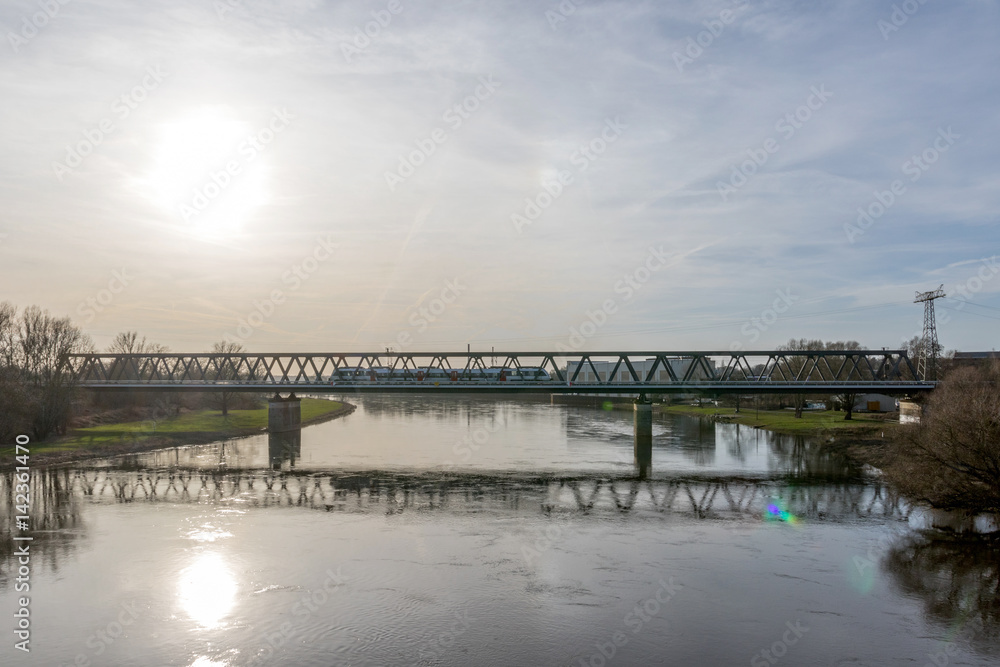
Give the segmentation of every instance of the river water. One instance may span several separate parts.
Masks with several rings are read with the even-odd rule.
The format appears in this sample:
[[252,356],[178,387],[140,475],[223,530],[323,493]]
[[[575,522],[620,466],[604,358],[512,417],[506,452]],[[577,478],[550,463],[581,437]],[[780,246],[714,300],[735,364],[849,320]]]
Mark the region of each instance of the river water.
[[[1000,550],[988,542],[922,530],[923,514],[860,469],[819,451],[815,442],[685,417],[656,416],[652,473],[642,480],[633,473],[632,414],[509,400],[366,396],[349,398],[360,407],[352,416],[303,429],[300,440],[262,436],[34,471],[30,592],[18,593],[10,532],[1,535],[0,606],[5,622],[0,665],[174,665],[196,667],[256,665],[825,665],[992,665],[1000,663]],[[13,610],[23,595],[30,595],[31,653],[15,650]],[[12,514],[9,473],[3,480],[3,513]]]

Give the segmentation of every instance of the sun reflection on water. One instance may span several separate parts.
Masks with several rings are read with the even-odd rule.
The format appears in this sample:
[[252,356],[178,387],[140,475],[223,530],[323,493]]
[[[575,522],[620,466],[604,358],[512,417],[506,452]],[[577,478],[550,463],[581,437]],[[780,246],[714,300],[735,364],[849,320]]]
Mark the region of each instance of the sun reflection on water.
[[205,656],[199,656],[189,667],[228,667],[226,662],[215,661]]
[[234,606],[237,586],[235,578],[220,554],[213,552],[204,552],[199,554],[194,562],[181,573],[178,591],[181,605],[191,618],[205,628],[214,628],[219,626]]

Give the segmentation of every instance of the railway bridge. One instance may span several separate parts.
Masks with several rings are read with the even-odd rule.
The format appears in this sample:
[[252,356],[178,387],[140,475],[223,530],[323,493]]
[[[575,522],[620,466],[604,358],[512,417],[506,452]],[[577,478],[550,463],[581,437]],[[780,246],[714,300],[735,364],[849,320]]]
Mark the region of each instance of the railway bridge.
[[726,394],[797,393],[822,394],[874,393],[912,395],[932,390],[936,383],[922,379],[904,350],[874,350],[657,351],[531,352],[240,353],[77,354],[65,358],[72,378],[82,388],[107,391],[191,391],[264,392],[276,394],[269,404],[269,425],[274,431],[295,430],[300,422],[297,393],[422,393],[443,395],[543,393],[635,395],[635,445],[637,466],[651,459],[652,423],[651,395],[672,394],[714,396]]

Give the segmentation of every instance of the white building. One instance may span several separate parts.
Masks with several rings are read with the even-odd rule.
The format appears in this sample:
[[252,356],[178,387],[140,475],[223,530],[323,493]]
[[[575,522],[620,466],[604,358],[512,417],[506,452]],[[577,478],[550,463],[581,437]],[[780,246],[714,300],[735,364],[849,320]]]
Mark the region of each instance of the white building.
[[859,395],[856,399],[853,409],[857,411],[878,412],[893,412],[898,410],[898,399],[883,394],[869,393]]

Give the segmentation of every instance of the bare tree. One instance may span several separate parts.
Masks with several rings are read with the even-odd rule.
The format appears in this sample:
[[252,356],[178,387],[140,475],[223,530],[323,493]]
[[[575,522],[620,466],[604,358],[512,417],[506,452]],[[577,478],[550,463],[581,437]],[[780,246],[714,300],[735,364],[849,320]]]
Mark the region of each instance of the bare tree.
[[[805,380],[831,379],[844,381],[863,379],[846,356],[832,355],[826,357],[822,364],[810,368],[809,373],[799,378]],[[827,341],[802,339],[791,339],[785,344],[778,347],[779,350],[796,351],[850,351],[863,349],[858,341]],[[845,420],[851,420],[853,415],[853,407],[859,395],[857,392],[846,392],[835,397],[843,405],[846,413]],[[800,376],[809,361],[804,357],[789,357],[788,366],[793,376]],[[807,396],[803,394],[796,394],[792,397],[795,410],[795,418],[801,418]]]
[[[230,357],[224,356],[213,374],[212,379],[227,382],[232,382],[240,379],[237,360]],[[211,393],[212,401],[222,412],[223,417],[228,416],[229,407],[237,396],[236,392],[222,390]],[[216,355],[232,355],[244,353],[245,349],[242,344],[227,340],[213,344],[212,353]]]
[[68,317],[56,318],[36,306],[28,306],[18,318],[15,308],[8,303],[0,304],[0,356],[4,379],[4,404],[9,400],[23,413],[30,416],[28,429],[35,440],[43,440],[53,433],[64,433],[69,420],[75,380],[65,361],[66,354],[91,351],[93,347],[91,340]]
[[[116,392],[103,395],[95,401],[104,407],[120,408],[125,407],[156,406],[169,414],[172,405],[177,399],[172,392],[133,392],[121,393]],[[138,331],[124,331],[115,336],[107,351],[112,354],[132,355],[157,354],[170,352],[166,346],[148,341],[145,336],[140,337]],[[112,377],[120,376],[147,379],[152,374],[143,372],[138,363],[133,360],[122,360],[113,364],[109,370]]]
[[[778,346],[778,350],[797,351],[824,350],[824,343],[819,340],[810,340],[803,338],[801,339],[790,339],[788,343]],[[790,370],[793,375],[799,374],[805,368],[806,360],[804,357],[789,357],[788,364]],[[796,418],[801,418],[807,396],[801,393],[794,393],[792,397]]]
[[160,344],[147,341],[144,335],[140,340],[138,332],[134,331],[127,331],[118,333],[108,348],[108,352],[112,354],[156,354],[169,352],[169,348]]
[[929,397],[920,424],[902,426],[888,447],[881,466],[888,480],[893,483],[905,494],[942,509],[966,509],[980,511],[1000,511],[1000,363],[996,362],[989,366],[959,368],[952,372]]
[[12,367],[16,365],[15,358],[15,353],[17,329],[17,308],[8,302],[0,302],[0,367]]
[[[922,336],[916,335],[906,342],[905,347],[907,355],[915,366],[922,355],[926,344]],[[947,356],[943,354],[944,350],[943,346],[938,343],[935,350],[931,351],[929,349],[928,353],[939,358]]]
[[17,320],[17,309],[9,302],[0,302],[0,442],[9,443],[19,434],[27,433],[31,423],[31,399],[22,380],[20,369],[16,364]]
[[[864,379],[846,356],[827,358],[833,365],[837,380],[846,381]],[[861,393],[852,391],[847,391],[836,397],[845,412],[845,420],[852,420],[854,406]],[[836,350],[853,351],[863,349],[858,341],[851,341],[829,341],[825,343],[826,350]]]
[[[922,531],[904,534],[893,543],[882,560],[882,570],[892,576],[890,580],[908,597],[921,604],[925,617],[938,627],[946,629],[957,640],[962,634],[975,648],[993,650],[1000,638],[1000,616],[997,602],[1000,597],[1000,570],[997,566],[995,539],[976,535],[947,535]],[[947,657],[942,660],[934,660],[936,664],[947,664]]]

